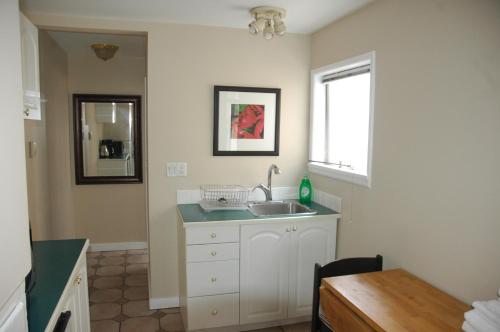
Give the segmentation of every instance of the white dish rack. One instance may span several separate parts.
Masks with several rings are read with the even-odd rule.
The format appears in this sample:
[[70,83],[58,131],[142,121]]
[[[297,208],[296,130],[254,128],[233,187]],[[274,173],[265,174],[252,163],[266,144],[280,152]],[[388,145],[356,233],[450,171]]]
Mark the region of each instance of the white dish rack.
[[200,187],[202,199],[199,204],[205,211],[224,210],[246,210],[248,201],[249,189],[239,185],[204,185]]

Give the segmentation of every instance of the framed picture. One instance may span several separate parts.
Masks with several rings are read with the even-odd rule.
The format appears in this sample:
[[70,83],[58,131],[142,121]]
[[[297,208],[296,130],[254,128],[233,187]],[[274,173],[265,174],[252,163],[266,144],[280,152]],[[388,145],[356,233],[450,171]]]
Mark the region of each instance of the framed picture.
[[214,117],[213,156],[279,156],[279,151],[280,96],[281,89],[271,88],[239,87],[226,86],[214,86]]

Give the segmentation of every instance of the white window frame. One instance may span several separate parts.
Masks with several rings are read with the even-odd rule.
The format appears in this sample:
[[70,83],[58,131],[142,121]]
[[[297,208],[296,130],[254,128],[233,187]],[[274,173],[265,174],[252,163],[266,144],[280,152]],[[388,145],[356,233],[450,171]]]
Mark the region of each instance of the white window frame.
[[[372,170],[373,127],[374,117],[375,93],[375,78],[376,74],[375,67],[375,50],[367,53],[344,60],[336,63],[312,70],[311,73],[311,94],[310,117],[310,135],[309,158],[308,168],[310,172],[368,187],[371,188]],[[370,64],[370,89],[369,122],[367,172],[366,176],[345,171],[337,166],[314,161],[312,160],[314,140],[314,132],[315,120],[321,121],[324,117],[314,119],[317,114],[317,109],[326,107],[326,100],[324,84],[322,80],[324,76],[362,66]]]

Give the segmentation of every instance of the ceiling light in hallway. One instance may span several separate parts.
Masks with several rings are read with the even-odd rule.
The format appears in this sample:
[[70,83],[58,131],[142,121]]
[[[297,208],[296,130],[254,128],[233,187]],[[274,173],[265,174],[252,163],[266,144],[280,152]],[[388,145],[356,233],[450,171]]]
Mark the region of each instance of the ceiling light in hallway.
[[94,51],[97,57],[105,61],[112,59],[116,52],[119,48],[119,46],[111,44],[99,43],[95,43],[97,44],[92,44],[91,47]]

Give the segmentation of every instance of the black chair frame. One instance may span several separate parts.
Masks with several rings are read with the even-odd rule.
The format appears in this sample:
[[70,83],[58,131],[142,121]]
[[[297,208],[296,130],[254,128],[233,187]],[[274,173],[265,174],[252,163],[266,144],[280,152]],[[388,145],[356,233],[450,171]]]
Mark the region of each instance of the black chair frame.
[[319,292],[322,278],[333,277],[354,274],[382,271],[383,262],[383,258],[380,254],[373,257],[348,258],[335,261],[322,266],[317,263],[315,264],[314,277],[313,304],[313,309],[311,327],[311,332],[319,332],[331,331],[321,320],[319,316],[320,303]]

